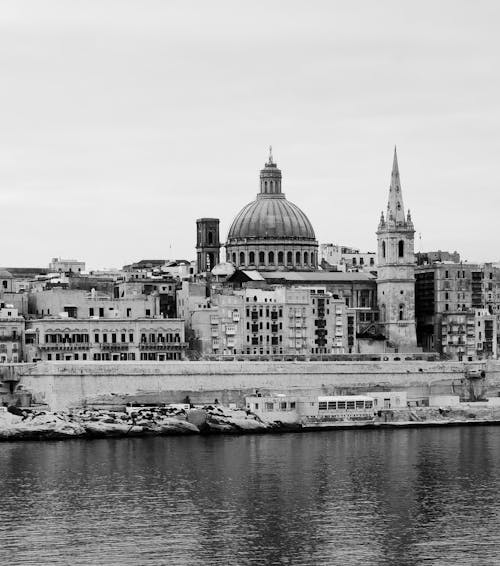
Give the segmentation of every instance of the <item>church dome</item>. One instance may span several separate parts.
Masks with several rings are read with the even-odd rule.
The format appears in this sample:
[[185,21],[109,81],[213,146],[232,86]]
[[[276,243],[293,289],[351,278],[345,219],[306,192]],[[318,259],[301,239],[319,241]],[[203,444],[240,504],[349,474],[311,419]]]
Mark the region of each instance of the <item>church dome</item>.
[[270,154],[268,162],[260,173],[260,192],[255,200],[244,207],[235,218],[229,230],[226,246],[227,260],[241,268],[274,269],[315,269],[317,265],[317,243],[311,222],[300,208],[288,200],[281,191],[281,173]]
[[228,241],[236,239],[302,239],[315,240],[314,230],[309,220],[299,207],[287,200],[283,194],[271,195],[259,194],[256,200],[246,205],[235,218],[228,233]]

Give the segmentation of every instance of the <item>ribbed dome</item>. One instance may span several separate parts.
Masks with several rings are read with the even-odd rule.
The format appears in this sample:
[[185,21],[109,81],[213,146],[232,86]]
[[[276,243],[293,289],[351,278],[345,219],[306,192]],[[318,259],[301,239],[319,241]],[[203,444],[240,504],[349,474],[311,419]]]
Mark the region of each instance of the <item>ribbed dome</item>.
[[315,240],[314,230],[308,218],[297,206],[286,199],[283,193],[276,194],[259,194],[256,200],[245,206],[235,218],[228,233],[228,241],[244,239],[260,239]]

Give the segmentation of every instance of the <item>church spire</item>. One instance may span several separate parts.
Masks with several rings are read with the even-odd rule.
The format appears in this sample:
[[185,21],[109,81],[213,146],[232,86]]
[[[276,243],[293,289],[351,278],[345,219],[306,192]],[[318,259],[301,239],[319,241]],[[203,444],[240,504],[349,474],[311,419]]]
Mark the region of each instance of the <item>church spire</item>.
[[405,221],[404,207],[400,179],[396,146],[394,149],[394,155],[392,172],[391,177],[391,182],[389,191],[389,195],[386,218],[391,219],[397,223],[404,223]]

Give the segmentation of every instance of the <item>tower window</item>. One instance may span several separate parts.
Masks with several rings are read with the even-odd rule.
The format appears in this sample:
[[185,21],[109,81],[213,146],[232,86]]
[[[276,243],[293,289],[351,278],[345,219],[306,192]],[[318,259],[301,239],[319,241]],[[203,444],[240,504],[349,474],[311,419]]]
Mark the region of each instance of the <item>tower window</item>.
[[265,265],[265,254],[262,250],[260,253],[259,251],[259,263],[263,265],[264,263]]
[[287,265],[292,265],[293,261],[293,256],[291,251],[287,252]]
[[268,184],[266,180],[264,183],[264,189],[267,194],[267,192]]
[[300,265],[301,256],[300,252],[297,251],[296,254],[296,265]]
[[250,253],[249,251],[249,263],[251,264],[255,264],[255,254],[252,250]]
[[386,256],[386,243],[384,240],[382,243],[382,257],[385,258]]
[[404,241],[402,240],[401,239],[398,243],[398,256],[400,257],[404,257]]
[[304,252],[304,264],[307,265],[308,265],[309,261],[308,252]]
[[213,234],[210,230],[208,233],[208,244],[213,244]]
[[240,252],[239,257],[240,261],[240,265],[244,265],[245,263],[245,254],[244,252]]
[[278,251],[278,264],[282,265],[284,261],[284,254],[281,250],[279,253]]
[[274,253],[272,250],[268,255],[268,263],[270,264],[274,264]]
[[400,304],[399,307],[399,319],[400,321],[404,320],[404,314],[405,308],[404,304]]
[[236,254],[237,253],[233,252],[232,257],[232,261],[235,265],[236,263]]

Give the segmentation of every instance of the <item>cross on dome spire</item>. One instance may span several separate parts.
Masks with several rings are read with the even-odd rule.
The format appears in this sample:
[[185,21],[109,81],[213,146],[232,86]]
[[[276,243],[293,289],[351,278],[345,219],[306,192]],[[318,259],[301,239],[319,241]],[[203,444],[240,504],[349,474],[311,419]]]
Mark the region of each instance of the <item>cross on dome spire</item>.
[[273,160],[272,147],[270,144],[269,149],[269,154],[268,165],[272,165],[274,163]]

